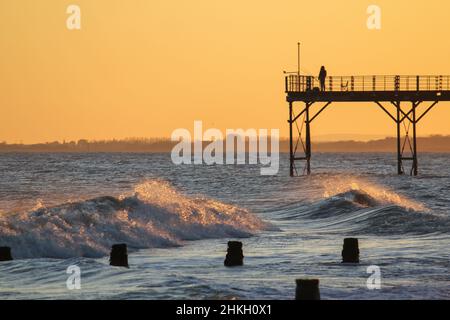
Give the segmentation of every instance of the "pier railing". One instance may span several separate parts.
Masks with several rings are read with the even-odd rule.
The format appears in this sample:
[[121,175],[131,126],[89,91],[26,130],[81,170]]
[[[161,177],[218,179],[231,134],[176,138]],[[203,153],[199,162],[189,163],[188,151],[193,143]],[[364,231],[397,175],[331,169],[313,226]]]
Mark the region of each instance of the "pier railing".
[[[360,92],[381,91],[446,91],[450,90],[450,76],[446,75],[413,75],[374,75],[370,76],[328,76],[325,80],[325,91],[338,92],[351,92],[356,91]],[[320,91],[320,82],[318,77],[290,74],[285,77],[286,92],[299,92]]]

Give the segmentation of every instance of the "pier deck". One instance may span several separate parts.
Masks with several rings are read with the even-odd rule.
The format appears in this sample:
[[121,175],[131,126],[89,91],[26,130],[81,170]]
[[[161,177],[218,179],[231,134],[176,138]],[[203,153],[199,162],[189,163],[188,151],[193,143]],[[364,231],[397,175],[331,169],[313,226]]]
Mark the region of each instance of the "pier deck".
[[[416,128],[420,120],[436,105],[442,101],[450,101],[450,76],[446,75],[404,76],[397,75],[391,76],[384,75],[380,76],[328,76],[325,81],[325,90],[321,92],[319,80],[314,77],[295,74],[288,74],[285,78],[285,85],[286,99],[289,104],[290,152],[290,176],[298,175],[296,161],[305,161],[303,173],[310,174],[311,170],[310,164],[311,158],[311,122],[322,112],[334,102],[374,102],[396,123],[397,133],[397,168],[398,174],[403,174],[405,170],[402,162],[408,160],[412,161],[410,175],[418,175],[418,170]],[[326,103],[313,114],[312,105],[316,103]],[[300,102],[304,103],[298,112],[294,110],[294,102]],[[428,107],[423,110],[417,108],[424,103],[428,103]],[[298,136],[295,143],[293,130],[295,126]],[[393,106],[393,110],[389,110],[389,105]],[[297,156],[298,150],[302,155]],[[404,154],[409,152],[409,156]]]

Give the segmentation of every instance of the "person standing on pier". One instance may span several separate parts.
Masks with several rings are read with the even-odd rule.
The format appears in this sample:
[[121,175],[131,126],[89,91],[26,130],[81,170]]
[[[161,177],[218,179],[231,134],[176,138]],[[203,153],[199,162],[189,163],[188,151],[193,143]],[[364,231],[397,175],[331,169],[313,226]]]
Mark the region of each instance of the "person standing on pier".
[[320,72],[318,78],[320,82],[321,91],[325,91],[325,81],[327,74],[327,72],[324,66],[322,66],[320,70]]

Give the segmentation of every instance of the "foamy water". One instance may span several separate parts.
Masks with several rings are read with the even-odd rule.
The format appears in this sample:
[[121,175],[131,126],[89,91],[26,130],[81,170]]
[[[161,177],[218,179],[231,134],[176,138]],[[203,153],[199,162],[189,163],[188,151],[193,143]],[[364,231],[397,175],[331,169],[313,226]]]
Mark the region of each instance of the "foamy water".
[[137,185],[134,189],[134,194],[130,196],[122,195],[118,197],[102,196],[86,200],[72,201],[56,206],[47,207],[40,202],[37,208],[21,213],[3,214],[0,218],[1,245],[13,247],[15,258],[40,258],[101,257],[109,254],[112,243],[127,243],[132,252],[135,249],[180,246],[184,241],[213,238],[248,237],[257,231],[269,228],[269,224],[244,209],[209,199],[184,196],[166,182],[158,180],[151,180]]
[[[173,166],[168,155],[146,154],[11,154],[0,156],[0,246],[11,246],[15,261],[0,263],[0,298],[139,299],[209,298],[214,299],[293,299],[296,277],[318,277],[321,281],[321,291],[323,299],[450,299],[450,255],[448,249],[450,242],[450,171],[442,171],[450,162],[449,155],[422,155],[421,177],[395,176],[395,158],[388,154],[344,155],[317,155],[314,160],[314,174],[310,177],[288,178],[287,156],[282,157],[280,174],[274,177],[260,176],[258,166]],[[239,239],[244,242],[245,267],[227,269],[223,265],[227,240]],[[342,265],[340,254],[343,238],[352,236],[360,238],[361,264],[354,266]],[[125,269],[108,266],[108,256],[111,244],[128,243],[130,269]],[[82,291],[71,291],[66,288],[66,268],[74,263],[82,269]],[[377,264],[382,270],[382,290],[368,290],[366,267]]]

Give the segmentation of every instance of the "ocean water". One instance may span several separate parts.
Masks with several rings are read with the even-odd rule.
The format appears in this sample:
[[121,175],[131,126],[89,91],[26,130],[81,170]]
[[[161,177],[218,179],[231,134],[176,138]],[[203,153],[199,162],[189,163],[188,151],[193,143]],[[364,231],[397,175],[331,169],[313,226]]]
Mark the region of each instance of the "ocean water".
[[[288,156],[282,153],[280,172],[275,176],[261,176],[258,165],[174,166],[168,154],[4,154],[0,155],[0,246],[10,246],[15,261],[0,262],[0,299],[293,299],[296,278],[319,278],[322,299],[450,299],[450,154],[419,154],[420,176],[396,175],[395,154],[314,154],[312,165],[313,175],[293,178],[288,177]],[[228,240],[238,240],[244,243],[244,266],[231,268],[223,267]],[[360,264],[341,264],[342,243],[345,237],[358,237],[360,247]],[[110,267],[108,261],[110,248],[113,243],[128,243],[130,268]],[[70,265],[77,265],[81,271],[81,290],[69,290],[65,284],[69,276],[66,271]],[[379,266],[381,273],[381,289],[369,290],[366,283],[370,275],[366,269],[372,265]]]

